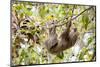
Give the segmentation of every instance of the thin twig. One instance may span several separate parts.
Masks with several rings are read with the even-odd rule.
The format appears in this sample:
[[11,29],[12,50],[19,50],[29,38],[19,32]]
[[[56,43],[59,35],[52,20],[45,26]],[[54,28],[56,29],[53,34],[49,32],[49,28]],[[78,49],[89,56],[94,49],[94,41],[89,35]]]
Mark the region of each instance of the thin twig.
[[74,5],[72,11],[72,13],[71,20],[74,14],[75,5]]
[[[67,12],[65,16],[63,19],[56,21],[59,22],[63,22],[66,18],[67,19],[68,19],[67,14]],[[74,4],[72,11],[72,16],[68,16],[71,17],[73,17],[74,14],[73,14],[75,6]],[[62,20],[63,20],[63,21],[62,21]]]

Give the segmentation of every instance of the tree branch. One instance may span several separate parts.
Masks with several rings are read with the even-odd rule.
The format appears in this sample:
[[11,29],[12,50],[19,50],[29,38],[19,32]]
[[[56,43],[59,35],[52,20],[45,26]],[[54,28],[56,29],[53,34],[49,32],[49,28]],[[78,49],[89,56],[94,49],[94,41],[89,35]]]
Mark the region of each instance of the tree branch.
[[63,25],[71,21],[72,21],[78,17],[86,11],[91,9],[92,8],[94,7],[92,6],[88,8],[83,11],[76,16],[72,18],[66,22],[62,24],[56,25],[54,26],[58,27]]

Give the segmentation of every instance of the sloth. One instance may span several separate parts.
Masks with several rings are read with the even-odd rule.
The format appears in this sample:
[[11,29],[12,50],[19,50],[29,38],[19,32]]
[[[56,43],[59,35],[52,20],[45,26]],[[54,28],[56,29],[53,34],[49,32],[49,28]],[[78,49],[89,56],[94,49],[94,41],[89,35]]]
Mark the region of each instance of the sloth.
[[[54,25],[53,27],[49,28],[49,34],[48,38],[45,42],[46,47],[49,52],[53,54],[55,54],[63,52],[65,50],[70,48],[75,45],[76,42],[78,38],[78,35],[77,28],[70,29],[71,27],[71,22],[68,22],[66,25],[66,29],[62,32],[59,38],[59,41],[57,37],[58,37],[56,31],[56,26]],[[55,24],[55,21],[50,22],[53,24]]]

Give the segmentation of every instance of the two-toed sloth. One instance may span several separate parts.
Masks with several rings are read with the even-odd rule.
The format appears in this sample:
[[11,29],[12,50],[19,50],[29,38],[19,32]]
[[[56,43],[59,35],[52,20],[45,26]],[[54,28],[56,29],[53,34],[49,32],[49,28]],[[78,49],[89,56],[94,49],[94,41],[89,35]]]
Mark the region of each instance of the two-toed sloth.
[[[56,38],[58,37],[56,32],[56,28],[55,25],[50,28],[49,29],[49,34],[48,38],[45,42],[46,47],[49,52],[55,54],[59,53],[65,50],[66,49],[68,49],[75,45],[77,38],[78,40],[78,35],[77,28],[69,29],[71,28],[71,24],[73,23],[69,22],[66,24],[66,28],[65,31],[62,32],[59,38],[59,40]],[[55,24],[55,21],[52,21],[51,24]]]

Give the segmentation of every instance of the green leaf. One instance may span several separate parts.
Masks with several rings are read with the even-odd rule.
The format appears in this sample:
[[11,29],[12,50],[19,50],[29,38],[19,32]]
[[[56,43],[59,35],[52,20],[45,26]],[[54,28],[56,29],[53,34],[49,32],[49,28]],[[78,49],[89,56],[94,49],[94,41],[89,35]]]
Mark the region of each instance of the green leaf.
[[87,29],[89,22],[89,17],[87,15],[83,15],[82,17],[82,21],[83,25],[85,28],[86,29]]
[[91,37],[89,38],[88,39],[88,44],[90,44],[93,40],[93,38]]

